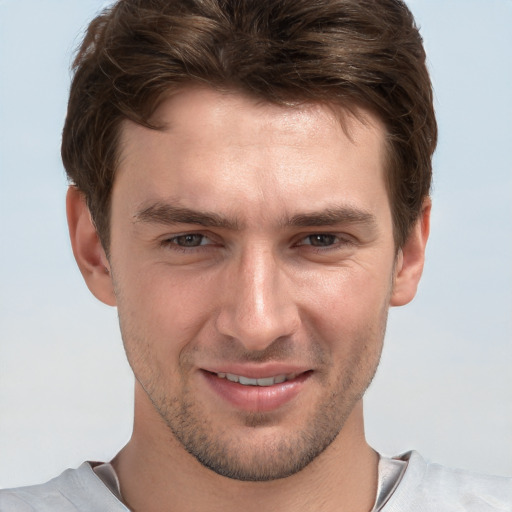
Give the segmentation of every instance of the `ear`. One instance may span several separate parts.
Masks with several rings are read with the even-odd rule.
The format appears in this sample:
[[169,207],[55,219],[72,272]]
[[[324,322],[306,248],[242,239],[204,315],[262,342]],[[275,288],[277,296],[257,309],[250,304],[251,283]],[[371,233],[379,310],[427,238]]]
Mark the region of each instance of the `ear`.
[[96,298],[108,305],[115,306],[116,302],[109,263],[99,238],[83,195],[75,186],[70,186],[67,193],[66,202],[66,207],[69,233],[74,256],[85,281],[89,289]]
[[422,274],[425,257],[425,251],[430,229],[431,200],[428,197],[424,202],[421,214],[412,229],[405,243],[398,253],[395,266],[395,280],[390,303],[391,306],[401,306],[410,302],[414,298]]

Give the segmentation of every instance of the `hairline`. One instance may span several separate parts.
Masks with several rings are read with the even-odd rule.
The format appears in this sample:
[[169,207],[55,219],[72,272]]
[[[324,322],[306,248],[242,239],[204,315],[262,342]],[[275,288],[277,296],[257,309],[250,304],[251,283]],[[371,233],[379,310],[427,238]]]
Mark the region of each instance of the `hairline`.
[[405,243],[412,228],[411,224],[409,231],[399,238],[400,234],[399,226],[397,226],[394,211],[396,200],[393,196],[391,173],[392,162],[394,154],[388,126],[382,116],[373,108],[356,101],[345,101],[336,100],[332,101],[309,99],[300,99],[291,93],[289,102],[277,102],[247,90],[242,87],[228,84],[206,84],[201,81],[192,79],[184,83],[178,84],[174,87],[170,85],[166,91],[161,93],[159,97],[155,102],[153,110],[147,121],[143,122],[123,116],[119,118],[115,131],[116,136],[113,180],[108,197],[106,214],[108,218],[107,236],[98,232],[106,253],[110,255],[110,242],[112,193],[118,171],[123,160],[122,149],[125,140],[123,136],[124,126],[130,122],[155,131],[166,131],[170,127],[165,124],[158,124],[155,119],[155,115],[163,104],[191,87],[218,92],[227,96],[231,95],[244,97],[253,100],[257,106],[273,105],[286,109],[293,109],[308,105],[312,106],[319,105],[326,107],[330,110],[346,136],[352,141],[349,127],[346,121],[350,117],[365,125],[371,122],[367,114],[372,115],[382,128],[384,137],[382,151],[382,168],[388,201],[392,215],[393,238],[396,252],[400,250]]

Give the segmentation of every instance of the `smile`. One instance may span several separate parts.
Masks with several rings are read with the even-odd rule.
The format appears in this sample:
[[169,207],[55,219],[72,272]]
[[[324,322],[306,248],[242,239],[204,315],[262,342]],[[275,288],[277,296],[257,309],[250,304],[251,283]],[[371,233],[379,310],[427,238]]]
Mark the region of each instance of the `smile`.
[[[243,368],[237,369],[233,368],[230,372],[203,370],[201,373],[207,384],[217,397],[239,410],[250,412],[269,412],[277,409],[292,401],[305,387],[313,374],[313,370],[304,370],[298,367],[285,369],[280,364],[281,368],[251,368],[244,372]],[[240,373],[231,373],[235,371]]]
[[237,375],[229,373],[216,373],[217,377],[222,379],[226,379],[232,382],[238,383],[245,386],[259,386],[266,387],[282,383],[286,381],[293,380],[297,375],[296,373],[286,374],[288,375],[283,374],[269,377],[261,378],[251,378],[240,375]]

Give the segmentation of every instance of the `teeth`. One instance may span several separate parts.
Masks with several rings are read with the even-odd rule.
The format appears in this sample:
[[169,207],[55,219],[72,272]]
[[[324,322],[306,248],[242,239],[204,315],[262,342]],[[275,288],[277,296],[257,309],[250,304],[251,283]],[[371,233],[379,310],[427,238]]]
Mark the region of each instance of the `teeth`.
[[260,386],[264,387],[285,382],[285,381],[294,379],[298,375],[294,373],[286,375],[278,375],[273,377],[261,378],[250,378],[243,376],[239,376],[234,374],[226,373],[217,373],[218,378],[225,378],[230,381],[233,382],[248,386]]
[[[257,379],[257,385],[260,386],[270,386],[276,383],[276,381],[274,377],[269,377],[267,378],[263,378]],[[283,376],[282,376],[283,378],[285,377]],[[284,382],[284,381],[285,380],[281,381]]]
[[258,379],[247,378],[242,376],[241,376],[239,378],[239,383],[245,385],[249,385],[254,386],[258,385]]

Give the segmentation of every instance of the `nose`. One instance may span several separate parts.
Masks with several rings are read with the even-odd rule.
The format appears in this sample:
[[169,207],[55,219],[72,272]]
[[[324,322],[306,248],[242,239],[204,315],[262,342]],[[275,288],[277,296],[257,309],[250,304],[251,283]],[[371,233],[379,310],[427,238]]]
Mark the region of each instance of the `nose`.
[[269,249],[253,247],[242,255],[237,263],[233,263],[221,286],[221,306],[216,326],[220,334],[237,340],[247,351],[262,351],[278,339],[291,336],[299,326],[299,310],[293,298],[292,285],[284,270]]

